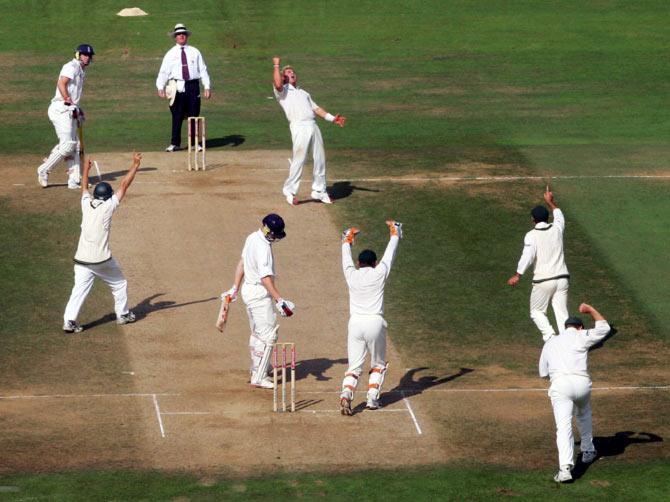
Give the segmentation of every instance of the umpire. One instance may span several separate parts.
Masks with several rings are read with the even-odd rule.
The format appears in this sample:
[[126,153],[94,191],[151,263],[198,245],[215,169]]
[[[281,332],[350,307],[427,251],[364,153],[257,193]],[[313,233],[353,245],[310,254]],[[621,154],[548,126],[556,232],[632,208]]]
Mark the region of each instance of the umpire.
[[[172,118],[171,144],[166,148],[166,152],[173,152],[181,149],[181,130],[183,121],[187,117],[200,115],[201,100],[200,95],[200,81],[204,87],[204,96],[207,100],[211,97],[210,80],[204,60],[199,50],[187,43],[191,32],[182,24],[176,24],[172,33],[176,43],[166,54],[163,59],[156,82],[159,97],[169,99]],[[195,143],[195,131],[191,130],[191,135]],[[196,148],[201,151],[201,144]]]

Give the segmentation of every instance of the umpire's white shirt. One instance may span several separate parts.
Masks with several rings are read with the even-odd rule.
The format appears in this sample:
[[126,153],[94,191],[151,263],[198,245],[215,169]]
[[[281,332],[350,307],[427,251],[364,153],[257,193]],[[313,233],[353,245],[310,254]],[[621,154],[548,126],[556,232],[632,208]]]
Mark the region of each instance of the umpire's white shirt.
[[246,283],[253,284],[260,284],[263,277],[275,275],[274,268],[274,261],[270,242],[266,239],[261,230],[258,230],[247,237],[242,253],[242,257],[244,264],[244,279]]
[[[79,61],[74,58],[62,67],[59,78],[66,77],[70,79],[67,85],[67,90],[73,104],[78,105],[82,95],[85,78],[85,73]],[[52,102],[63,102],[64,100],[57,86]]]
[[539,363],[539,376],[544,377],[550,376],[552,383],[557,377],[575,375],[589,378],[587,361],[589,348],[603,339],[610,332],[610,326],[606,320],[596,321],[594,328],[586,330],[578,330],[573,327],[569,327],[558,336],[553,336],[544,344]]
[[288,84],[283,84],[282,91],[278,91],[273,85],[273,89],[275,97],[283,109],[290,123],[299,122],[314,122],[316,117],[314,110],[319,107],[312,99],[309,93],[298,87]]
[[109,245],[109,239],[113,212],[119,207],[119,201],[116,195],[104,201],[92,198],[92,196],[87,192],[83,194],[81,201],[82,213],[81,233],[77,250],[74,258],[75,262],[86,265],[97,264],[107,261],[111,258],[111,251]]
[[351,245],[344,243],[342,247],[342,263],[344,275],[349,288],[350,298],[350,315],[383,315],[384,309],[384,292],[385,282],[389,275],[398,245],[399,240],[398,236],[391,236],[381,261],[374,267],[362,267],[356,270],[351,254]]
[[565,220],[561,210],[557,207],[553,212],[553,220],[551,224],[544,222],[537,223],[534,228],[526,234],[524,241],[524,248],[517,267],[517,272],[522,275],[530,265],[535,264],[533,282],[541,282],[546,280],[569,277],[569,273],[565,262],[563,248],[563,236],[565,225]]
[[[185,84],[182,74],[181,45],[176,44],[164,56],[156,81],[156,86],[158,90],[164,89],[168,80],[173,79],[177,81],[177,92],[184,92]],[[187,61],[190,80],[200,79],[205,90],[210,89],[210,79],[205,62],[199,50],[187,44],[183,46]]]

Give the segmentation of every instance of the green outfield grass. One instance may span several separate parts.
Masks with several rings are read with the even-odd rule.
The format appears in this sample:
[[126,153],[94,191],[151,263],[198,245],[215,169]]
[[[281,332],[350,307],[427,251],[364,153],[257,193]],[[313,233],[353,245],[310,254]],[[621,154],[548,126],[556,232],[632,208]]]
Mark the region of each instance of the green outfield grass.
[[[517,472],[509,469],[489,466],[463,467],[445,467],[396,471],[370,471],[353,474],[324,475],[314,474],[287,474],[216,482],[213,478],[199,479],[191,476],[163,475],[156,473],[116,472],[95,472],[33,476],[23,475],[0,477],[0,491],[4,500],[17,501],[44,497],[54,501],[117,500],[171,500],[182,498],[195,501],[218,500],[257,500],[270,497],[274,500],[302,499],[349,500],[373,501],[382,499],[389,500],[489,500],[493,498],[520,497],[524,499],[579,500],[663,500],[667,491],[667,477],[670,473],[667,463],[656,462],[636,466],[616,463],[605,465],[596,465],[589,469],[590,481],[558,486],[543,473],[536,471]],[[635,479],[646,478],[646,483],[638,485]]]
[[[227,150],[230,136],[242,136],[238,149],[289,149],[290,140],[285,117],[271,97],[271,56],[280,55],[296,66],[301,82],[322,107],[350,118],[344,130],[322,123],[331,179],[350,180],[339,187],[346,196],[332,208],[337,224],[364,228],[358,245],[382,250],[388,236],[383,221],[392,216],[406,223],[406,232],[388,290],[387,305],[391,336],[408,362],[441,370],[497,363],[528,376],[534,375],[539,336],[528,316],[529,278],[512,291],[505,283],[517,263],[532,206],[540,202],[544,179],[499,183],[406,185],[357,181],[363,178],[415,174],[426,176],[540,176],[551,182],[567,218],[566,253],[572,276],[570,308],[590,300],[623,329],[610,344],[622,350],[670,337],[670,267],[667,263],[668,180],[598,179],[605,175],[668,174],[670,161],[669,60],[667,36],[670,8],[667,1],[470,1],[214,2],[144,1],[147,18],[119,18],[113,14],[127,5],[118,1],[58,2],[0,0],[5,25],[10,27],[0,47],[0,66],[6,75],[0,153],[46,155],[56,138],[45,113],[61,66],[80,42],[92,43],[98,55],[87,73],[83,107],[87,110],[86,141],[90,152],[163,149],[169,139],[169,111],[155,95],[154,82],[162,57],[173,41],[166,35],[177,21],[194,31],[191,42],[203,52],[214,82],[214,100],[203,103],[210,138]],[[520,468],[442,466],[418,471],[299,475],[208,483],[191,477],[119,472],[24,475],[0,478],[2,499],[45,497],[56,500],[113,499],[255,499],[268,496],[344,499],[487,499],[498,497],[661,500],[667,491],[668,462],[633,465],[622,460],[597,464],[575,485],[555,487],[548,473]],[[78,223],[78,206],[59,213],[2,200],[0,204],[1,365],[0,385],[39,384],[53,380],[68,363],[68,342],[48,336],[60,316],[71,285],[71,255]],[[92,388],[103,379],[128,385],[124,378],[107,379],[125,359],[117,341],[87,337],[93,360],[85,373]],[[593,370],[620,375],[647,362],[636,357],[607,367],[595,357]],[[534,349],[501,361],[495,349],[507,346]],[[101,291],[93,318],[106,314],[107,291]],[[594,176],[585,179],[550,176]]]

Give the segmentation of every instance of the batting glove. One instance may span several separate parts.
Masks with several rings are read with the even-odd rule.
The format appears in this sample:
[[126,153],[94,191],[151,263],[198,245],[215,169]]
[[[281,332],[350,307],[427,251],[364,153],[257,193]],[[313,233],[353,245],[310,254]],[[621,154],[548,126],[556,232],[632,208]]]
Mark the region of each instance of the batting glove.
[[237,296],[238,288],[234,285],[228,290],[221,294],[221,301],[225,301],[226,296],[230,296],[230,303],[234,302],[236,300]]
[[278,311],[282,317],[288,317],[292,316],[295,310],[295,304],[288,300],[282,299],[284,298],[279,298],[276,303],[276,307]]
[[386,221],[386,223],[389,227],[390,232],[390,236],[397,236],[401,240],[403,236],[402,227],[403,224],[399,222],[391,220]]
[[360,231],[359,229],[355,227],[350,227],[352,228],[345,229],[342,234],[342,244],[346,243],[352,245],[354,244],[354,242],[356,235],[361,232]]

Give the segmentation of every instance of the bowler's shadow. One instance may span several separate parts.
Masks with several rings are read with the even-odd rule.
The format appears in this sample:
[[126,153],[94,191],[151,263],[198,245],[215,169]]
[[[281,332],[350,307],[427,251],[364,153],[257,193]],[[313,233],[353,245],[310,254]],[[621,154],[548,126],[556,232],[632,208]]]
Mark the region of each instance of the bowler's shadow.
[[[407,370],[405,375],[401,378],[397,386],[381,394],[379,400],[382,407],[388,406],[406,398],[421,394],[424,391],[451,381],[474,371],[473,369],[467,368],[461,368],[457,373],[439,378],[433,375],[422,376],[415,380],[415,377],[418,372],[428,369],[428,367],[420,367]],[[367,403],[361,403],[354,408],[354,414],[362,411],[365,407]]]
[[[637,444],[663,442],[662,437],[652,433],[628,431],[617,432],[614,436],[604,437],[594,437],[593,442],[598,453],[597,458],[606,457],[617,456],[623,453],[630,444]],[[581,455],[579,455],[572,473],[573,479],[578,479],[583,476],[592,464],[584,464],[581,460]]]
[[206,149],[215,148],[228,146],[237,147],[245,142],[245,136],[241,135],[233,134],[235,135],[230,135],[219,138],[207,139],[206,142]]
[[342,199],[348,197],[356,190],[360,191],[375,192],[380,192],[380,190],[367,188],[358,186],[352,185],[350,181],[342,181],[340,182],[336,182],[330,186],[327,190],[332,200],[337,200]]
[[[152,302],[155,298],[165,295],[162,293],[158,293],[144,299],[131,309],[135,314],[137,321],[144,319],[151,313],[160,310],[183,307],[188,305],[209,302],[220,298],[217,296],[188,302],[178,303],[169,300]],[[116,315],[113,313],[109,313],[100,318],[89,323],[83,326],[86,330],[106,323],[116,321]]]
[[306,379],[309,375],[313,375],[317,381],[328,381],[333,379],[323,374],[336,364],[340,365],[341,364],[345,365],[349,362],[346,358],[340,359],[314,358],[316,359],[309,359],[300,361],[296,363],[296,380]]

